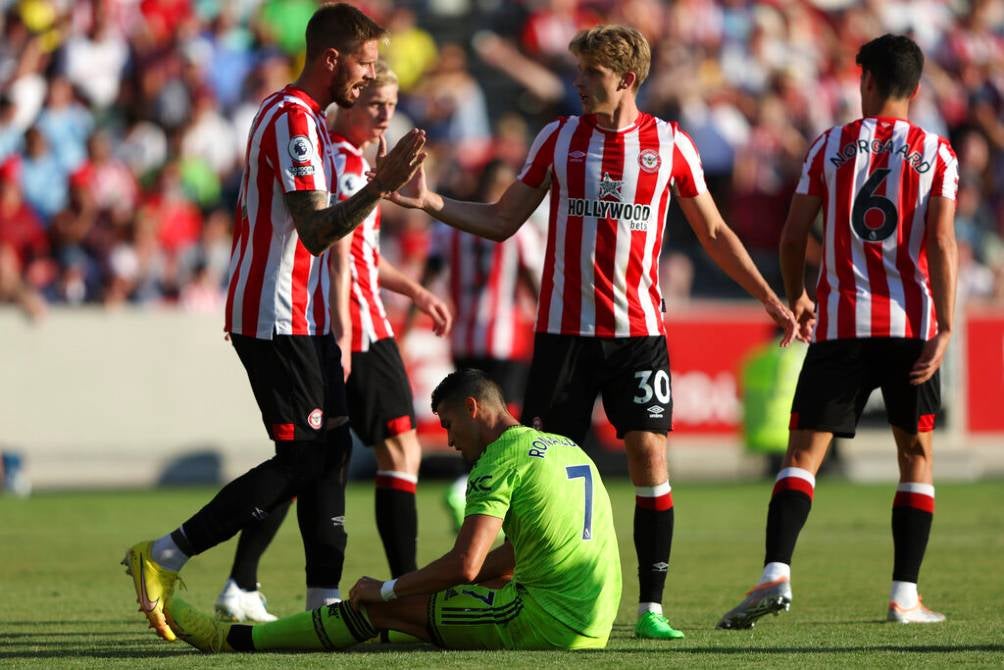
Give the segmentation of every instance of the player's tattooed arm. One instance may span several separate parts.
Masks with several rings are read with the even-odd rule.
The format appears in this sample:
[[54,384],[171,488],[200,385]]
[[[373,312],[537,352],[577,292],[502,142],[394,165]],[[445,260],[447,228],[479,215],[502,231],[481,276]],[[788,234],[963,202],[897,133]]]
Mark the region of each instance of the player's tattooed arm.
[[312,254],[319,255],[329,248],[334,242],[347,235],[371,213],[380,199],[380,191],[376,188],[368,185],[347,200],[328,206],[329,194],[325,191],[294,191],[284,195],[285,203],[289,210],[301,241]]
[[385,142],[381,136],[376,168],[371,176],[371,181],[348,199],[329,206],[329,194],[324,191],[307,191],[286,193],[284,198],[301,240],[308,251],[315,255],[319,255],[329,248],[334,242],[348,234],[370,214],[380,198],[398,189],[411,180],[427,155],[423,150],[425,139],[424,131],[414,128],[387,153]]

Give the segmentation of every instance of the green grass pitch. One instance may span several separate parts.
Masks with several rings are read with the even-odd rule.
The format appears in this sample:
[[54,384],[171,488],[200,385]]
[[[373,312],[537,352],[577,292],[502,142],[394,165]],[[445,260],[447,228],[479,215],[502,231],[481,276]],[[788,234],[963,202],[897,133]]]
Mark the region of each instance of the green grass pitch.
[[[155,637],[137,611],[130,583],[118,563],[127,545],[173,528],[214,493],[207,488],[126,492],[44,493],[25,500],[0,498],[0,667],[177,668],[300,668],[349,666],[353,668],[482,668],[607,667],[611,668],[734,667],[794,668],[1004,666],[1004,485],[1000,482],[939,485],[933,533],[920,583],[927,604],[948,614],[947,623],[931,626],[883,624],[891,567],[890,506],[894,486],[855,485],[822,479],[818,486],[814,508],[795,555],[793,611],[763,620],[753,631],[718,631],[713,628],[720,614],[733,605],[759,574],[769,482],[734,484],[674,484],[677,525],[665,603],[670,621],[688,634],[685,640],[673,642],[637,641],[632,635],[637,587],[632,541],[633,491],[627,481],[609,481],[620,539],[625,579],[624,601],[607,650],[599,652],[445,652],[426,646],[367,645],[345,654],[202,656],[181,642],[168,644]],[[262,563],[260,577],[274,613],[289,614],[303,606],[302,553],[292,513]],[[386,567],[373,520],[371,486],[357,481],[350,485],[347,520],[350,537],[343,588],[363,574],[384,578]],[[452,536],[441,502],[444,484],[429,481],[419,486],[421,563],[437,557],[451,544]],[[188,600],[208,610],[225,577],[234,546],[233,541],[192,561],[184,570]]]

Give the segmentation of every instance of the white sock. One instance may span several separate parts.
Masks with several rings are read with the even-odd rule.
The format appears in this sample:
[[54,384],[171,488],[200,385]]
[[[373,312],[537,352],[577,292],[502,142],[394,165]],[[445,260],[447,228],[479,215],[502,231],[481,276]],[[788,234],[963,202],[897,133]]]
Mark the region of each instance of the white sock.
[[336,587],[337,588],[308,587],[306,597],[306,610],[308,611],[316,609],[320,607],[338,603],[341,602],[340,589]]
[[890,600],[905,609],[910,609],[917,606],[918,602],[918,592],[916,583],[900,581],[893,581],[890,593]]
[[182,568],[189,558],[178,546],[174,541],[170,533],[158,539],[153,542],[152,551],[152,559],[161,566],[169,570],[177,572]]
[[639,617],[647,612],[653,612],[662,615],[663,613],[663,609],[661,603],[641,602],[638,607]]
[[779,562],[770,562],[765,565],[758,584],[762,584],[780,579],[788,579],[790,582],[791,570],[790,565]]

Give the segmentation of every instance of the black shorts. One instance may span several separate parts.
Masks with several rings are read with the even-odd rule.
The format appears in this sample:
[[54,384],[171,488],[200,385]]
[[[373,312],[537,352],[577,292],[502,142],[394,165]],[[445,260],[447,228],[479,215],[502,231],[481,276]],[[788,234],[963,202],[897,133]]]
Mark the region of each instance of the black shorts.
[[506,403],[511,406],[518,404],[522,400],[526,383],[529,367],[525,361],[482,357],[471,357],[467,358],[455,358],[453,362],[456,369],[473,368],[481,370],[493,381],[501,387]]
[[364,445],[371,446],[415,428],[416,424],[412,392],[403,361],[394,338],[385,338],[372,343],[368,351],[352,353],[352,367],[347,386],[351,424]]
[[339,347],[332,336],[276,335],[270,340],[231,334],[231,341],[247,373],[269,437],[276,442],[309,441],[325,438],[327,419],[348,416]]
[[605,410],[620,439],[629,431],[646,431],[665,434],[672,429],[672,398],[668,351],[665,337],[604,338],[556,335],[537,333],[522,414],[522,423],[566,436],[581,444],[589,428],[596,396],[601,393]]
[[925,346],[923,340],[900,338],[864,338],[835,340],[811,344],[801,370],[792,406],[791,428],[828,432],[841,437],[853,437],[863,409],[872,391],[881,388],[889,424],[912,434],[933,430],[935,416],[940,408],[940,371],[921,386],[911,385],[908,374]]

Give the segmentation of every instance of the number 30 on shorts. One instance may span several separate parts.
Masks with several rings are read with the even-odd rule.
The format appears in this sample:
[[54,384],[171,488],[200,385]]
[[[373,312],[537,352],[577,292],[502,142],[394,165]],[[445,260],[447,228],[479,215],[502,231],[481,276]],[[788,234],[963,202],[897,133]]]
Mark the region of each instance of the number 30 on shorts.
[[654,372],[654,378],[652,370],[637,371],[634,376],[638,381],[638,386],[639,394],[633,397],[633,401],[637,404],[644,404],[650,402],[654,396],[659,403],[666,404],[670,401],[671,395],[669,374],[664,370],[659,370]]

